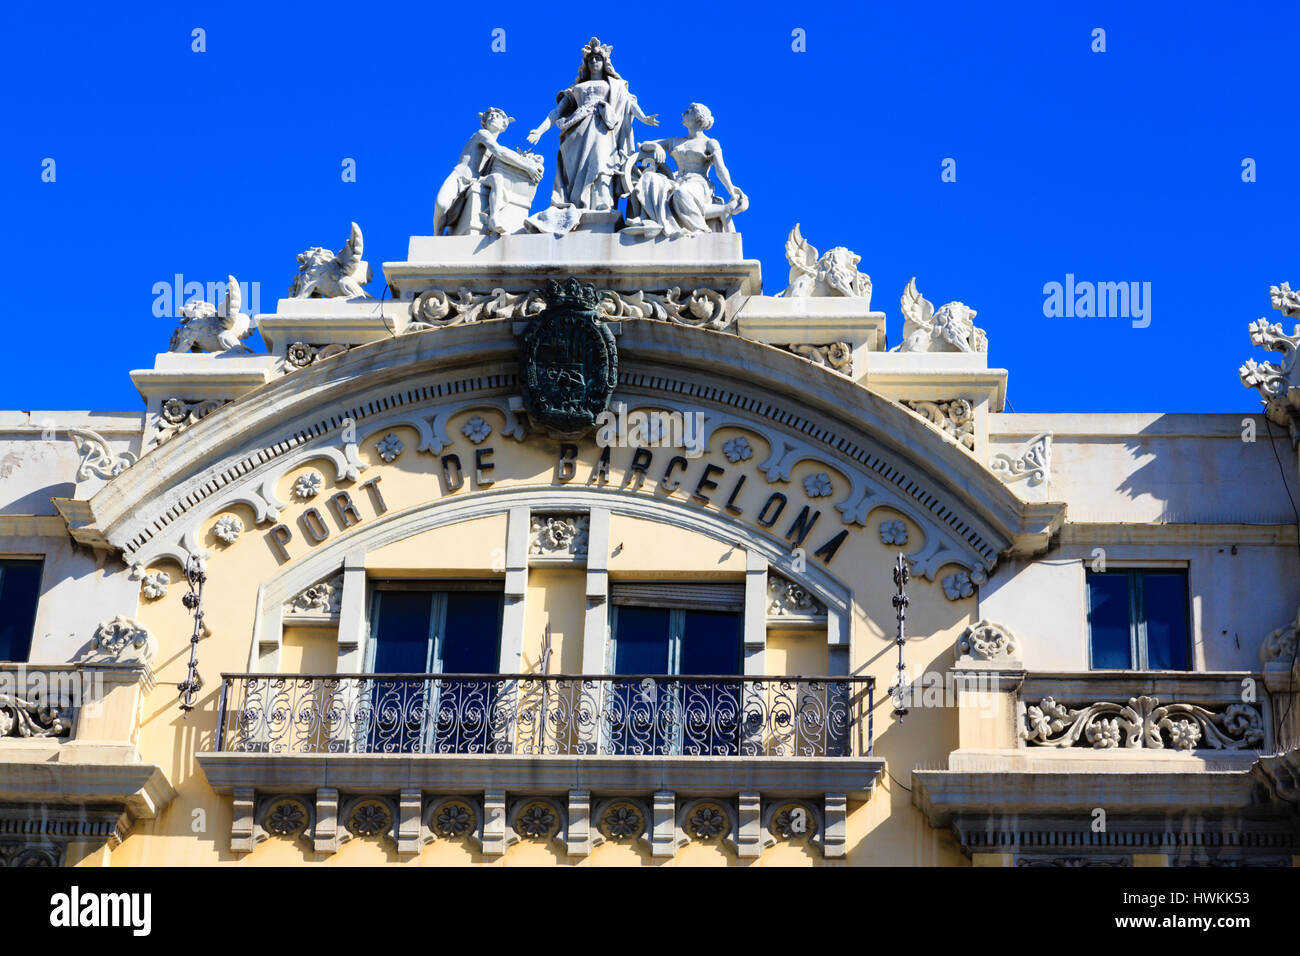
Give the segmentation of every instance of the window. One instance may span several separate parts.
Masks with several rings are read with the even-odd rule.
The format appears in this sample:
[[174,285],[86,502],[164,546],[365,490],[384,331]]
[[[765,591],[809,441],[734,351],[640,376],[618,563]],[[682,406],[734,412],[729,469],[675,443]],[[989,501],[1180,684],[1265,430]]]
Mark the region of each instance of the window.
[[742,690],[740,680],[693,680],[689,677],[726,677],[742,674],[743,585],[655,584],[615,584],[611,589],[611,673],[639,678],[683,675],[687,680],[646,682],[642,679],[610,682],[604,705],[603,752],[678,754],[682,753],[731,754],[738,753]]
[[[490,722],[500,683],[485,676],[498,672],[503,596],[500,584],[475,582],[431,583],[381,582],[374,587],[371,606],[372,631],[367,671],[380,676],[370,681],[366,750],[373,752],[405,752],[482,753],[492,745]],[[481,675],[438,679],[394,675],[430,675]]]
[[39,596],[42,562],[38,560],[0,559],[0,661],[26,662],[29,658]]
[[1126,570],[1087,573],[1090,667],[1098,669],[1190,670],[1187,577],[1183,570]]

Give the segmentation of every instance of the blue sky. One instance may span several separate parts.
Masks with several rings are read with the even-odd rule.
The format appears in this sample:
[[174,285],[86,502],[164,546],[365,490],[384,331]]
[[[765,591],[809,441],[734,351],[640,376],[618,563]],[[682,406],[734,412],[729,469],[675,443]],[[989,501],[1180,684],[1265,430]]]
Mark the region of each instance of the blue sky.
[[[615,47],[613,61],[647,112],[659,113],[670,136],[687,102],[708,104],[733,177],[753,204],[737,221],[748,256],[761,259],[766,293],[785,287],[784,236],[797,220],[814,246],[848,245],[874,280],[874,307],[888,313],[891,345],[901,337],[900,293],[911,276],[936,306],[957,298],[976,308],[990,339],[990,364],[1010,370],[1009,399],[1015,411],[1255,411],[1258,399],[1237,382],[1236,366],[1254,355],[1245,326],[1270,311],[1268,285],[1300,278],[1295,235],[1298,4],[1038,3],[599,5],[512,4],[257,4],[226,2],[158,6],[60,4],[8,10],[0,51],[6,147],[0,151],[0,193],[9,234],[8,374],[0,378],[0,408],[139,409],[128,373],[166,349],[174,321],[153,316],[154,284],[180,274],[203,282],[234,276],[261,284],[262,311],[271,311],[296,272],[295,254],[310,245],[341,246],[351,220],[361,223],[371,263],[405,259],[408,235],[429,233],[434,195],[484,108],[498,104],[519,120],[502,138],[518,148],[575,75],[580,47],[593,34]],[[1138,329],[1126,318],[1045,318],[1043,284],[1070,274],[1087,281],[1151,282],[1151,326]],[[191,52],[191,29],[205,29],[207,53]],[[492,29],[506,29],[506,53],[491,52]],[[943,159],[956,159],[957,182],[941,182]],[[356,159],[357,182],[342,182],[343,158]],[[1106,30],[1106,53],[1092,53],[1092,30]],[[42,160],[55,159],[56,182],[41,182]],[[1256,160],[1257,182],[1242,182],[1244,158]],[[791,51],[793,29],[805,30],[807,52]],[[555,132],[542,141],[551,180]]]

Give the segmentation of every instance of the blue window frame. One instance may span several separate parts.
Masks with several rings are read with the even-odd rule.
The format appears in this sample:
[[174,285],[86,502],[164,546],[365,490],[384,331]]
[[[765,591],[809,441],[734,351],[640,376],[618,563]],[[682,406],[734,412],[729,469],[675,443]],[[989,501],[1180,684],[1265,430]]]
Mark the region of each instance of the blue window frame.
[[1096,669],[1190,670],[1190,643],[1187,574],[1182,569],[1156,570],[1116,570],[1087,573],[1088,620],[1091,668]]
[[42,560],[0,559],[0,661],[26,662],[29,658],[39,597],[42,568]]

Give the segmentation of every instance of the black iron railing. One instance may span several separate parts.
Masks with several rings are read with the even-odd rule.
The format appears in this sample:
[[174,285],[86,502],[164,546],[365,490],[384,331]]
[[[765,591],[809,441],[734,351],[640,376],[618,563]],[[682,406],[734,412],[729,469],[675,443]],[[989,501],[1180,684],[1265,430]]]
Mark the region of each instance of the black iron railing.
[[217,751],[286,754],[463,754],[826,757],[870,756],[874,679],[842,677],[501,675],[410,675],[394,674],[303,675],[223,674]]

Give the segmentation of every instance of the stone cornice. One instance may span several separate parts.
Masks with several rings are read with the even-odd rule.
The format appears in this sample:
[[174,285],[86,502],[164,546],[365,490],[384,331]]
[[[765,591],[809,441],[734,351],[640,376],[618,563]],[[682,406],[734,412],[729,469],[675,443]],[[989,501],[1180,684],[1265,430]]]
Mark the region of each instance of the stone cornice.
[[1067,522],[1061,527],[1060,544],[1065,545],[1089,545],[1100,544],[1123,545],[1204,545],[1275,546],[1294,546],[1297,540],[1297,529],[1295,523],[1285,524],[1204,523],[1176,522],[1159,524],[1137,523]]

